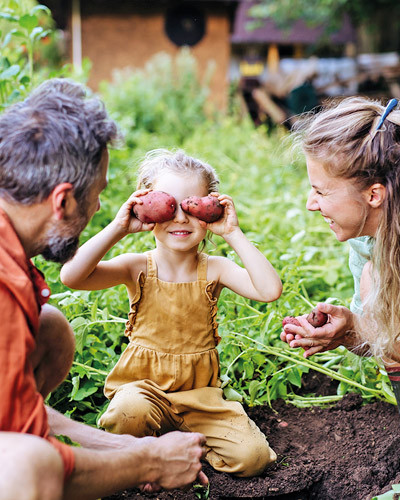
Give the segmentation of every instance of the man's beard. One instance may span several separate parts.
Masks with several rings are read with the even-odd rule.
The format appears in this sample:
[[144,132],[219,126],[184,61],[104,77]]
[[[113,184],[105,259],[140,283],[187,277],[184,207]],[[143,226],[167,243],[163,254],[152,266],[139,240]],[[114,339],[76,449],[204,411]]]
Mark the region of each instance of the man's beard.
[[79,235],[68,238],[58,235],[50,237],[45,248],[41,251],[41,255],[47,260],[63,264],[72,258],[75,254],[79,246]]
[[87,213],[87,207],[85,202],[82,202],[77,208],[76,217],[70,221],[64,223],[64,227],[54,226],[48,232],[49,235],[45,243],[39,253],[47,260],[63,264],[72,258],[75,254],[79,247],[79,238],[81,233],[86,226],[89,220]]

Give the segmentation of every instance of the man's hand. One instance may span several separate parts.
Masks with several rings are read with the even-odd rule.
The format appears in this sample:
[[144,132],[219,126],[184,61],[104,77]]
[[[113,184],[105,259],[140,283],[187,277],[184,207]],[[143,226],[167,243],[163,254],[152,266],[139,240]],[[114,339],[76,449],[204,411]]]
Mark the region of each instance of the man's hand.
[[204,486],[208,485],[208,480],[205,474],[201,470],[201,459],[206,455],[205,444],[206,440],[203,434],[174,431],[157,438],[141,438],[145,440],[151,439],[152,441],[150,449],[154,463],[156,480],[142,485],[142,490],[148,492],[153,492],[158,491],[162,488],[167,489],[182,488],[192,484],[197,481]]
[[327,323],[323,326],[315,329],[307,320],[306,315],[295,318],[299,321],[301,326],[290,324],[285,325],[283,332],[281,334],[281,339],[289,344],[293,348],[301,347],[305,350],[304,357],[306,358],[318,352],[322,352],[334,349],[340,345],[348,347],[355,345],[352,336],[352,332],[354,328],[354,317],[350,310],[342,306],[336,306],[326,303],[319,303],[317,306],[320,311],[328,314],[329,318]]

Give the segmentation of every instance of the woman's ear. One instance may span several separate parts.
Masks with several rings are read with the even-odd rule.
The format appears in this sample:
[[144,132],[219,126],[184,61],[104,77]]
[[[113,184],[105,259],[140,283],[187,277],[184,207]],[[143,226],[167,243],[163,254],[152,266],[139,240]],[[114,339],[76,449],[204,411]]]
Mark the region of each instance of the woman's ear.
[[364,191],[366,198],[367,203],[373,208],[380,208],[383,203],[385,199],[386,195],[386,187],[379,183],[375,183],[368,188]]
[[70,213],[74,209],[76,205],[76,201],[73,194],[73,185],[70,183],[61,183],[55,187],[50,195],[50,199],[53,212],[57,220],[60,220],[64,218],[66,214]]

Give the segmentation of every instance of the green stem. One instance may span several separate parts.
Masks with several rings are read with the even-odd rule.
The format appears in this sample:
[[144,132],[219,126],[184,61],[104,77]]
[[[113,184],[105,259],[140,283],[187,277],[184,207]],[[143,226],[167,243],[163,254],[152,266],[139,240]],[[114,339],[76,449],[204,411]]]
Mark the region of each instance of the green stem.
[[4,87],[3,83],[0,83],[0,87],[1,103],[4,104],[5,104],[5,100],[6,100],[5,96]]
[[79,366],[83,368],[85,368],[85,370],[100,374],[101,375],[107,376],[108,374],[108,372],[101,370],[95,368],[81,363],[74,360],[73,365]]
[[226,369],[225,374],[227,374],[231,368],[241,356],[245,354],[246,351],[241,351],[228,366]]
[[86,329],[92,325],[110,323],[124,323],[127,321],[125,320],[119,320],[116,318],[117,319],[107,320],[98,320],[90,322],[87,323],[82,326]]
[[301,358],[300,359],[295,355],[291,355],[285,354],[285,350],[268,346],[246,335],[235,332],[231,332],[234,334],[242,337],[261,346],[268,354],[271,354],[312,369],[319,372],[324,374],[334,379],[348,384],[363,390],[369,392],[373,393],[377,395],[381,395],[381,391],[376,389],[369,388],[351,379],[339,374],[332,370],[323,367],[316,363],[312,361]]
[[237,305],[246,307],[254,312],[259,316],[264,314],[266,314],[262,312],[253,307],[249,304],[246,302],[233,302]]
[[302,291],[304,295],[304,298],[303,296],[299,296],[304,300],[305,300],[307,304],[314,308],[314,307],[311,302],[309,298],[308,294],[304,285],[304,283],[301,284]]
[[289,402],[298,402],[300,403],[313,405],[316,404],[323,404],[334,403],[342,399],[342,396],[340,395],[323,396],[317,397],[305,397],[288,395]]
[[31,89],[33,86],[33,43],[28,37],[27,41],[28,55],[28,63],[30,80]]
[[239,321],[243,321],[252,319],[259,318],[259,315],[253,315],[245,317],[232,319],[233,320],[224,321],[218,324],[221,326],[231,323]]

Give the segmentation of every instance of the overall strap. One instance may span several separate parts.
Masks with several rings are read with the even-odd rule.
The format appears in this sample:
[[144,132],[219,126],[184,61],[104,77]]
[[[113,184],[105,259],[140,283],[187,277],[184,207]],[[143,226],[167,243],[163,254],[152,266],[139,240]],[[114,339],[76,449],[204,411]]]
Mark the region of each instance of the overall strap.
[[157,277],[157,268],[156,264],[152,251],[148,251],[147,253],[146,251],[147,257],[147,277]]
[[207,279],[207,271],[208,255],[207,255],[202,252],[200,252],[198,256],[197,278],[197,279],[206,281]]

